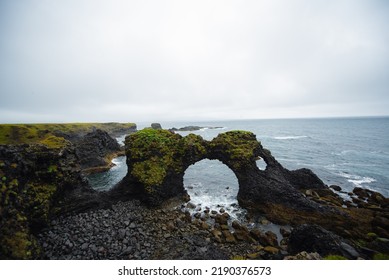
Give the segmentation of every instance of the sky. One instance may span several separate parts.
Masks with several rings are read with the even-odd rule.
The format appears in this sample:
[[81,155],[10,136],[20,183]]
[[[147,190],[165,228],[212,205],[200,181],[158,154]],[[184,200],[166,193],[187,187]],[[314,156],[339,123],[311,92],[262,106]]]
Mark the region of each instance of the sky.
[[389,1],[381,0],[283,0],[241,0],[237,1],[225,0],[166,1],[156,0],[57,0],[0,0],[0,123],[75,122],[189,121],[206,120],[353,116],[376,116],[389,115]]

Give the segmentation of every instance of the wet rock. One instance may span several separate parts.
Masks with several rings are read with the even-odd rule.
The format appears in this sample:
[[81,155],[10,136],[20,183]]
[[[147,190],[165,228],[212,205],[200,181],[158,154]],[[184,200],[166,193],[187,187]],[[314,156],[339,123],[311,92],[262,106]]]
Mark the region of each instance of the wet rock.
[[255,243],[255,239],[251,237],[249,232],[246,230],[236,230],[233,234],[237,241],[243,241],[251,243]]
[[223,215],[217,214],[215,217],[215,222],[221,225],[227,224],[229,217],[230,216],[226,213],[221,214]]
[[254,229],[250,231],[250,233],[254,239],[258,240],[262,245],[267,246],[276,246],[278,245],[277,236],[276,234],[270,231],[268,231],[265,233],[258,229]]
[[204,222],[202,222],[201,225],[201,229],[206,230],[210,229],[209,228],[209,227],[208,223]]
[[279,249],[271,246],[265,246],[263,250],[268,253],[272,254],[276,254],[279,253]]
[[196,205],[190,202],[188,202],[186,206],[187,208],[191,209],[195,209],[196,207]]
[[227,230],[224,230],[222,233],[227,243],[236,243],[236,240],[233,234]]
[[307,251],[309,253],[316,252],[323,256],[332,255],[340,255],[345,257],[349,259],[355,259],[359,257],[359,254],[354,247],[349,244],[342,238],[332,232],[328,231],[321,227],[316,225],[309,225],[305,224],[297,227],[292,230],[289,240],[289,251],[293,254],[303,251]]
[[336,191],[340,192],[342,190],[340,186],[336,185],[330,185],[329,187],[335,190]]
[[281,235],[284,237],[289,237],[291,233],[291,231],[283,227],[281,227],[280,230]]
[[317,253],[309,253],[305,251],[303,251],[293,256],[288,256],[283,259],[286,260],[322,260],[322,257]]

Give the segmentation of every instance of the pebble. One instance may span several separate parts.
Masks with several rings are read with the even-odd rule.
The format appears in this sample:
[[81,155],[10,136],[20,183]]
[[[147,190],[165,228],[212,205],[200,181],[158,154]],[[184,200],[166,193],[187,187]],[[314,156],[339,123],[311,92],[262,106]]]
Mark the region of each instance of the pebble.
[[[179,208],[158,210],[148,208],[135,201],[119,202],[109,210],[96,210],[58,218],[50,222],[50,226],[42,231],[37,235],[38,241],[42,247],[42,259],[49,259],[130,259],[210,259],[206,256],[223,256],[228,259],[233,256],[232,253],[244,256],[253,251],[251,242],[237,240],[229,230],[227,222],[229,216],[226,212],[218,215],[219,225],[206,221],[196,220],[196,225],[191,223],[191,213],[183,213]],[[205,211],[212,212],[209,208],[203,208],[199,215]],[[233,224],[238,228],[238,223]],[[245,225],[240,224],[240,229]]]

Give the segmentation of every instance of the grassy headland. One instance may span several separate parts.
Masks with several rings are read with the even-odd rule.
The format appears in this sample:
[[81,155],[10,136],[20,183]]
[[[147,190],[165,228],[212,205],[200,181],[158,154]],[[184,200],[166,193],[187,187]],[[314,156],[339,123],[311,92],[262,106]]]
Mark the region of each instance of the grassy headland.
[[118,134],[122,132],[136,129],[136,125],[133,123],[68,123],[54,124],[0,124],[0,145],[9,145],[32,144],[42,144],[50,148],[59,148],[64,146],[67,142],[65,135],[73,136],[76,135],[84,135],[94,130],[99,129],[106,131],[112,135]]

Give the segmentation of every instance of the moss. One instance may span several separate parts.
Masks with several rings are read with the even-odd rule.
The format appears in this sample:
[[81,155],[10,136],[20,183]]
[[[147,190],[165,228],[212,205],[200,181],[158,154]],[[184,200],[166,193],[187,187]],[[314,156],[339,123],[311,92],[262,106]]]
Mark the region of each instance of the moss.
[[239,255],[235,255],[231,257],[231,260],[246,260],[246,257]]
[[56,149],[65,147],[65,146],[70,143],[62,137],[58,137],[53,135],[49,135],[49,136],[39,141],[39,143],[44,145],[50,148]]
[[[74,171],[64,168],[64,163],[57,150],[40,145],[25,145],[11,148],[12,154],[3,159],[3,165],[0,169],[0,245],[0,258],[11,259],[22,259],[37,258],[39,253],[39,247],[33,234],[47,224],[55,206],[57,195],[63,192],[65,187],[73,180],[72,175]],[[44,139],[48,139],[47,134]]]
[[378,236],[377,234],[373,232],[369,232],[368,234],[367,232],[367,239],[372,240],[376,239]]
[[58,169],[57,165],[50,165],[47,170],[48,173],[55,173],[59,170]]
[[219,135],[211,141],[210,145],[212,149],[221,153],[227,156],[227,160],[231,162],[231,165],[236,168],[241,168],[245,164],[249,162],[253,162],[258,159],[256,152],[260,144],[253,133],[246,131],[242,131],[239,130],[235,131],[230,131]]
[[389,260],[389,254],[380,253],[376,253],[373,258],[375,260]]
[[58,148],[62,147],[65,143],[63,138],[56,135],[61,134],[85,134],[97,129],[105,130],[109,133],[117,133],[136,129],[136,125],[133,123],[70,123],[66,124],[0,124],[0,144],[10,145],[11,144],[33,144],[40,143],[49,147]]
[[193,134],[190,134],[183,138],[182,139],[180,145],[182,147],[181,150],[183,154],[185,157],[189,156],[193,157],[193,160],[198,160],[204,158],[207,154],[207,146],[206,142],[201,136]]
[[[160,161],[155,161],[149,160],[151,161],[138,162],[134,164],[131,174],[136,177],[139,181],[147,187],[155,186],[161,184],[166,175],[166,170],[163,163]],[[148,190],[149,192],[153,192],[152,191],[149,187]]]
[[329,255],[323,258],[325,260],[348,260],[348,259],[342,256],[338,255]]
[[27,188],[28,205],[27,207],[31,213],[31,217],[37,219],[45,221],[48,219],[53,196],[57,190],[56,186],[48,184],[41,184],[37,185],[28,185]]
[[128,160],[131,164],[131,175],[147,187],[161,185],[167,173],[171,171],[181,172],[183,168],[180,159],[177,159],[179,152],[179,142],[182,137],[166,130],[158,130],[147,128],[130,135],[126,140],[126,152]]
[[19,231],[14,234],[14,235],[4,238],[2,246],[4,246],[4,247],[13,258],[20,259],[28,259],[31,257],[32,253],[33,242],[32,242],[30,237],[28,233],[24,231]]

